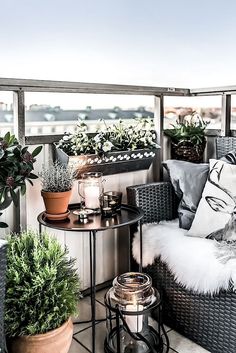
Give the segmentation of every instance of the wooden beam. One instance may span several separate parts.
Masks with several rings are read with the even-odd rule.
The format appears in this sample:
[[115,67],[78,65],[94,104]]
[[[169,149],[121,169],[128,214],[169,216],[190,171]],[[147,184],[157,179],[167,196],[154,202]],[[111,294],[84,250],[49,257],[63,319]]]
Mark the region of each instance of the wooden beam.
[[[24,95],[24,91],[20,90],[18,91],[14,91],[13,100],[13,104],[14,126],[14,132],[20,144],[24,146],[25,144],[25,112]],[[26,197],[21,195],[18,189],[18,195],[19,203],[17,207],[14,207],[14,227],[13,231],[18,233],[22,230],[26,229],[27,223]]]
[[154,181],[160,181],[162,178],[162,171],[163,151],[163,139],[164,119],[164,99],[163,95],[161,96],[155,96],[154,99],[154,119],[155,129],[157,133],[157,143],[160,145],[161,149],[159,149],[154,160],[153,165],[153,177]]
[[64,81],[35,80],[18,79],[0,78],[0,90],[14,90],[16,91],[21,89],[25,91],[42,92],[62,92],[66,93],[70,92],[75,93],[82,93],[105,94],[116,94],[139,95],[158,95],[163,94],[173,96],[188,96],[190,93],[189,89],[184,88],[166,87],[143,86],[133,85],[106,84],[96,83],[88,83]]
[[227,94],[223,94],[222,99],[222,105],[221,124],[221,136],[230,136],[230,132],[231,116],[231,95]]
[[236,91],[236,86],[234,85],[230,86],[228,86],[214,87],[202,88],[190,89],[190,95],[203,95],[216,94],[231,93],[235,93]]
[[14,91],[13,98],[13,106],[14,126],[14,133],[16,136],[20,144],[24,145],[25,143],[25,102],[24,104],[25,99],[24,95],[24,91],[20,90],[18,91]]

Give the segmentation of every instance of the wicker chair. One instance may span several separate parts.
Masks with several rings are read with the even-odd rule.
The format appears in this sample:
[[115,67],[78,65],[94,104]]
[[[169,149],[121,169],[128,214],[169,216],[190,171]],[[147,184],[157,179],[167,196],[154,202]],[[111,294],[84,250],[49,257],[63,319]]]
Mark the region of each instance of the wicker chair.
[[0,352],[3,353],[5,350],[5,346],[4,327],[4,307],[5,289],[5,283],[6,263],[6,242],[1,240],[0,241]]
[[[164,322],[169,326],[208,350],[212,353],[236,353],[236,293],[231,290],[225,291],[222,290],[219,294],[210,296],[196,293],[185,289],[180,284],[175,281],[173,276],[164,262],[158,258],[153,265],[144,268],[144,271],[150,274],[153,280],[153,285],[158,289],[162,290],[164,299]],[[176,217],[176,201],[171,184],[168,182],[160,182],[144,185],[132,186],[127,188],[128,203],[142,208],[145,214],[143,222],[146,223],[158,222],[162,220],[170,220]],[[219,158],[231,150],[236,148],[236,138],[217,138],[216,142],[217,152],[217,157]]]

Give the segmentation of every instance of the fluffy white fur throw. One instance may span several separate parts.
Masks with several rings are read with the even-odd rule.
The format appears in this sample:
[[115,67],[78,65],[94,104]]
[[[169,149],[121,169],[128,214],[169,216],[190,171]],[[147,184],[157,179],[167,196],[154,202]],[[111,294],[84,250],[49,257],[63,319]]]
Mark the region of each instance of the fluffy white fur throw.
[[[219,292],[220,289],[228,289],[231,280],[236,288],[236,259],[231,259],[225,263],[220,262],[217,256],[217,243],[212,240],[186,236],[187,231],[178,227],[178,220],[171,221],[163,221],[158,224],[143,225],[143,267],[153,263],[156,257],[161,256],[162,261],[166,262],[169,268],[174,275],[176,280],[187,288],[202,293],[207,293],[211,294]],[[136,232],[133,242],[133,255],[137,262],[139,262],[139,234]]]

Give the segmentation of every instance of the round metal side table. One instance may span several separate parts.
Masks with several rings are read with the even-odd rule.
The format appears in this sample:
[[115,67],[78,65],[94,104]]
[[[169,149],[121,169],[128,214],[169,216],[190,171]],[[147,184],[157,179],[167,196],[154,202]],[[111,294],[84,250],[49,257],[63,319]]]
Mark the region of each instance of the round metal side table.
[[[142,210],[133,206],[123,204],[120,211],[114,216],[110,218],[104,218],[99,214],[95,214],[89,215],[87,224],[79,221],[77,216],[72,211],[79,208],[81,204],[71,204],[69,207],[70,213],[67,219],[62,221],[51,221],[47,219],[44,212],[40,213],[37,218],[39,225],[39,231],[41,234],[42,226],[58,230],[80,232],[88,232],[89,236],[90,260],[90,282],[91,304],[92,341],[92,353],[96,353],[95,339],[96,317],[96,302],[95,298],[96,294],[96,238],[97,232],[106,230],[119,228],[137,223],[139,223],[140,229],[140,260],[139,271],[142,272],[142,224],[141,220],[144,214]],[[129,236],[129,256],[130,254],[130,234]],[[130,265],[130,258],[129,263]]]

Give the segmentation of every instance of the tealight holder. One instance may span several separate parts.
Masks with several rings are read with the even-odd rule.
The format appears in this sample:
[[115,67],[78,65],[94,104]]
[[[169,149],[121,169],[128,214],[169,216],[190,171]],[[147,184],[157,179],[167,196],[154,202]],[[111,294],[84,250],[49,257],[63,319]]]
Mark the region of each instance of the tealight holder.
[[121,208],[121,204],[122,192],[110,191],[109,192],[105,192],[101,195],[100,200],[100,205],[102,216],[106,217],[110,217],[115,216],[120,209]]
[[78,215],[78,221],[81,223],[88,223],[89,221],[88,216],[94,213],[94,211],[93,210],[85,209],[79,209],[81,210],[77,210],[73,211],[73,215],[74,213],[77,217]]
[[116,212],[120,211],[121,207],[122,199],[122,192],[116,191],[108,191],[103,193],[105,194],[103,195],[108,196],[108,198],[109,202],[112,207]]
[[112,217],[115,213],[114,208],[111,203],[110,205],[109,197],[106,195],[104,194],[100,196],[100,205],[101,213],[103,217]]

